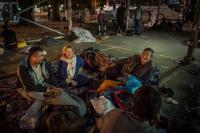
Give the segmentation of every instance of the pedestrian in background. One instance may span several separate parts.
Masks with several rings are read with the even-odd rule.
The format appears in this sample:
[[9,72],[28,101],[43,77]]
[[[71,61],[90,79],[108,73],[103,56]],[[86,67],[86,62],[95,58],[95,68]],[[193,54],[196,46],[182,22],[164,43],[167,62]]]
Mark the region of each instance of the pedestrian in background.
[[100,7],[100,10],[98,16],[98,34],[103,36],[106,30],[106,19],[105,12],[103,8],[104,8],[103,5]]
[[112,17],[112,24],[114,32],[115,35],[117,32],[117,19],[116,14],[117,16],[117,11],[116,4],[113,4],[113,9],[111,13]]
[[8,22],[10,21],[10,12],[9,5],[5,4],[4,4],[2,12],[3,22],[4,20],[4,25],[8,26]]
[[140,5],[138,2],[137,7],[135,11],[135,34],[137,35],[141,35],[142,25],[142,17],[143,13],[141,5]]
[[117,9],[117,15],[116,13],[117,21],[117,25],[118,33],[120,34],[122,32],[124,23],[125,15],[126,8],[125,7],[125,3],[120,4],[122,5]]

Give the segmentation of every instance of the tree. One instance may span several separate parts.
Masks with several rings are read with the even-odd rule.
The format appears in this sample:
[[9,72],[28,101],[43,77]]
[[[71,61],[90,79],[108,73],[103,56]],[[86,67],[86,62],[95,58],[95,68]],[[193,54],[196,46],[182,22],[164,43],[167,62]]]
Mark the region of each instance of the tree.
[[60,4],[60,0],[51,0],[52,10],[52,21],[60,21],[60,10],[59,12]]
[[[20,16],[24,18],[29,20],[34,21],[34,9],[32,8],[26,11],[21,13]],[[33,5],[34,4],[34,0],[18,0],[20,8],[22,9],[22,11],[27,8]],[[22,24],[28,23],[22,19],[20,19],[20,23],[24,23]]]
[[68,33],[70,36],[70,34],[72,27],[72,4],[71,0],[68,0],[68,31],[69,29]]
[[184,60],[183,64],[187,64],[191,62],[192,60],[195,49],[198,43],[199,28],[200,26],[200,7],[199,9],[200,5],[200,1],[198,0],[197,0],[196,7],[196,9],[194,17],[194,21],[193,30],[191,36],[191,43],[189,47],[188,48],[187,55],[184,59],[183,62]]

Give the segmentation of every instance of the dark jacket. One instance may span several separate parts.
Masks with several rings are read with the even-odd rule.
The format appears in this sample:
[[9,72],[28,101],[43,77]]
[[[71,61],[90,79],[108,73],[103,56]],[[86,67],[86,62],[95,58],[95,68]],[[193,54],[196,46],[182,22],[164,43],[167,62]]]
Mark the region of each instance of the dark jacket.
[[119,63],[123,63],[122,73],[130,73],[132,75],[136,76],[143,84],[148,85],[150,81],[149,81],[151,78],[152,74],[151,74],[153,70],[153,66],[152,61],[150,61],[147,63],[143,65],[142,65],[140,57],[140,55],[134,55],[133,57],[129,58],[129,59]]
[[[60,60],[59,59],[58,66],[58,70],[57,75],[59,82],[59,86],[62,87],[66,87],[66,83],[67,75],[68,75],[67,72],[68,63],[64,62],[66,61]],[[75,73],[73,79],[73,80],[77,80],[79,73],[80,68],[83,68],[84,64],[84,61],[80,56],[76,55],[76,66]]]
[[125,8],[121,6],[117,9],[117,11],[116,16],[117,20],[123,20],[125,15],[126,8]]
[[46,88],[52,87],[57,84],[53,74],[50,69],[51,69],[50,65],[45,59],[40,65],[42,70],[42,74],[44,79],[44,82],[42,84],[38,83],[38,80],[36,74],[32,68],[30,63],[29,62],[27,57],[24,57],[21,62],[18,68],[18,75],[19,81],[24,89],[26,89],[26,91],[33,91],[44,92],[48,89]]
[[119,109],[113,109],[113,110],[104,115],[97,120],[96,126],[97,130],[96,132],[101,133],[149,133],[145,127],[144,128],[143,123],[138,121],[139,120],[134,119],[130,113],[123,111],[122,111]]

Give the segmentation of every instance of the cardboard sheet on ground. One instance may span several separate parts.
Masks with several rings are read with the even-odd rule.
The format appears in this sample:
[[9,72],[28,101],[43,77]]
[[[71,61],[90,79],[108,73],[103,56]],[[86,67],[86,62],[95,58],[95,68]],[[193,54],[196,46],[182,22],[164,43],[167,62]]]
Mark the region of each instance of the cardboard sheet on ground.
[[101,114],[99,115],[105,114],[112,110],[113,109],[115,109],[116,108],[109,99],[108,99],[103,96],[100,96],[102,97],[91,99],[90,101],[94,109],[95,109],[96,113]]

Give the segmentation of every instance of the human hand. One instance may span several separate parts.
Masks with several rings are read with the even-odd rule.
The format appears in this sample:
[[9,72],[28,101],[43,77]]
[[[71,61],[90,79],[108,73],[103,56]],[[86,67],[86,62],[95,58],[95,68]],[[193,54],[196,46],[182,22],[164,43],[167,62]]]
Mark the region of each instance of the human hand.
[[49,93],[55,96],[59,96],[61,93],[62,89],[60,88],[58,88],[54,87],[56,88],[51,88],[49,91]]
[[132,76],[130,73],[124,73],[124,75],[128,78]]
[[107,66],[105,66],[98,69],[102,72],[105,72],[107,68]]
[[70,82],[73,87],[77,86],[78,84],[75,80],[71,80]]

